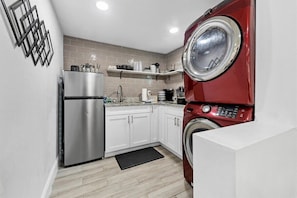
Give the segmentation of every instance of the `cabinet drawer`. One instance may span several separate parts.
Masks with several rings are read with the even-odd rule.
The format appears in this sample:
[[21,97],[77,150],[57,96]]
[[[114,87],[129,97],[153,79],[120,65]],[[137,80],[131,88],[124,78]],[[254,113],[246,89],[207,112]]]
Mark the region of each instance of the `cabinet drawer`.
[[183,112],[184,108],[182,107],[166,107],[166,110],[164,111],[168,114],[172,114],[171,115],[183,117]]
[[114,107],[105,107],[105,114],[108,115],[116,115],[127,114],[144,113],[148,113],[152,111],[152,107],[150,106],[116,106]]

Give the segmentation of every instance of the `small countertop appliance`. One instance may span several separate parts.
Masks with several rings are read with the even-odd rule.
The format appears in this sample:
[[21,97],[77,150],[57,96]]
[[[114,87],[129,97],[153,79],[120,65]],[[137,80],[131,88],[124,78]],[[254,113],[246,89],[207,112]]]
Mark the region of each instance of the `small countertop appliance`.
[[168,101],[173,101],[174,90],[172,89],[164,89],[165,93],[165,100]]
[[180,86],[177,90],[176,88],[176,92],[177,104],[186,104],[185,95],[184,91],[184,87],[182,86]]

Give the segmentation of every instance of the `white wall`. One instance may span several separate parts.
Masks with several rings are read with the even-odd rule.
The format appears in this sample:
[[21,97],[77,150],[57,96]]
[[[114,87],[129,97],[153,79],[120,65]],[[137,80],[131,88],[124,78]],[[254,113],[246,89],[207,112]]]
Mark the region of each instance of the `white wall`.
[[296,1],[256,1],[256,103],[256,115],[268,117],[273,122],[284,122],[292,125],[297,126],[297,117],[296,113],[297,107],[297,99],[296,95],[297,89],[297,69],[297,30]]
[[[56,149],[57,129],[57,81],[63,65],[63,36],[49,0],[38,1],[36,0],[31,0],[31,5],[37,5],[39,17],[45,21],[45,26],[50,32],[55,53],[51,63],[49,67],[43,66],[39,63],[35,67],[31,58],[25,58],[21,48],[13,46],[10,27],[7,24],[6,19],[1,4],[0,17],[0,44],[1,42],[0,55],[1,64],[0,71],[0,132],[0,198],[39,198],[46,195],[48,186],[47,186],[56,169],[56,163],[57,153]],[[9,5],[15,0],[4,0]]]

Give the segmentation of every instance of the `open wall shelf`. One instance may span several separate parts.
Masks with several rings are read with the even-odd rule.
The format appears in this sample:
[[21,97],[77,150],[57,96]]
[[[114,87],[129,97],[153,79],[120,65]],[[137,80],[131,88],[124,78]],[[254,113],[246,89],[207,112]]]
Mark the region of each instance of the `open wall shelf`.
[[107,72],[110,73],[114,73],[114,74],[118,73],[120,76],[121,79],[122,77],[122,75],[125,74],[133,75],[138,76],[149,76],[158,78],[159,77],[169,77],[175,75],[184,73],[183,72],[183,70],[178,70],[162,73],[156,73],[141,71],[128,70],[116,69],[107,69]]

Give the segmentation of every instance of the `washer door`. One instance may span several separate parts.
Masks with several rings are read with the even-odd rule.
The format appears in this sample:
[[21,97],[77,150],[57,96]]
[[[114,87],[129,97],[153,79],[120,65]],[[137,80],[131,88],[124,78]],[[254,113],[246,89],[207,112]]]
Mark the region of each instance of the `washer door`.
[[219,128],[220,126],[213,122],[207,119],[203,118],[198,118],[191,120],[186,126],[183,133],[183,145],[185,154],[188,161],[191,166],[192,168],[193,166],[193,152],[192,135],[195,133],[201,132],[212,129]]
[[200,81],[207,81],[217,77],[218,76],[228,69],[235,59],[239,51],[241,44],[241,34],[240,29],[236,22],[232,19],[228,17],[222,16],[216,16],[218,17],[213,17],[205,21],[200,25],[196,29],[186,43],[185,48],[182,59],[183,65],[185,71],[193,80]]

